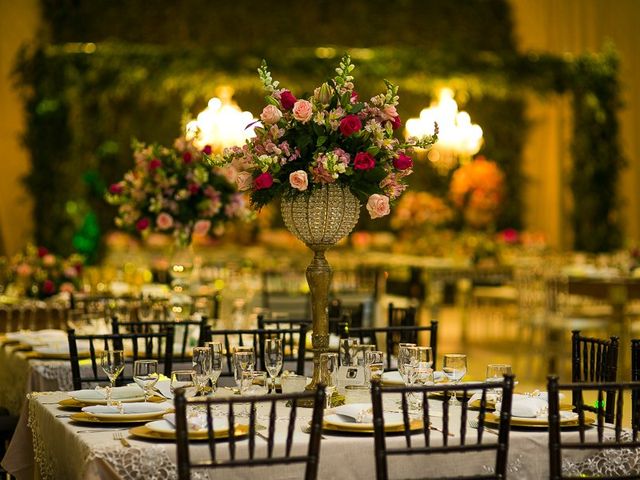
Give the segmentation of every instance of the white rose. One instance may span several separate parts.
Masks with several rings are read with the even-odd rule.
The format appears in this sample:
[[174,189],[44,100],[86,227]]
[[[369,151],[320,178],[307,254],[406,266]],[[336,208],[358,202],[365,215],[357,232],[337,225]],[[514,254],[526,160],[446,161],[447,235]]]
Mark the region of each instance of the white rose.
[[264,107],[264,108],[260,116],[261,120],[266,124],[272,125],[277,123],[282,117],[282,113],[276,106],[272,105],[268,105]]
[[306,172],[302,170],[298,170],[293,172],[289,175],[289,180],[292,187],[299,190],[299,191],[303,191],[307,190],[308,186],[308,177]]
[[374,194],[369,197],[366,207],[372,219],[380,218],[389,214],[390,210],[389,198],[387,196],[378,194]]
[[313,110],[312,105],[309,101],[305,100],[299,100],[294,103],[293,109],[293,115],[295,119],[303,123],[308,122],[311,118],[313,114]]
[[237,174],[236,181],[237,187],[239,191],[245,191],[251,188],[253,182],[253,178],[251,173],[244,171]]

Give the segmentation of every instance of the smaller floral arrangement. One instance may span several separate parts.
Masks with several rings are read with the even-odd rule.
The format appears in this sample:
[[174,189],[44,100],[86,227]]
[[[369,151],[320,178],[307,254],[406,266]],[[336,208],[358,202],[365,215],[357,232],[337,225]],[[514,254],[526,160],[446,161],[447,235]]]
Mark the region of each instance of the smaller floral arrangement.
[[483,228],[495,221],[504,193],[504,174],[495,162],[488,160],[484,156],[480,156],[459,168],[453,174],[449,188],[449,193],[452,203],[461,211],[466,222],[474,228]]
[[391,220],[391,227],[396,230],[414,230],[418,231],[425,228],[434,227],[439,227],[449,222],[453,219],[453,212],[443,199],[430,193],[421,191],[422,192],[409,192],[404,194],[398,203],[394,214]]
[[251,215],[244,195],[238,192],[235,185],[236,173],[234,169],[219,167],[213,169],[204,157],[213,151],[208,145],[201,149],[196,148],[193,143],[182,137],[175,141],[173,149],[156,144],[148,145],[134,141],[135,168],[124,175],[124,179],[111,185],[106,196],[108,202],[119,207],[115,222],[118,227],[129,231],[141,233],[154,232],[172,235],[179,245],[189,245],[194,234],[202,236],[210,235],[219,236],[223,234],[225,223],[236,219],[247,220]]
[[84,262],[82,255],[74,254],[67,258],[62,257],[54,254],[44,247],[38,247],[29,244],[23,253],[17,254],[8,261],[9,271],[9,279],[10,287],[29,297],[44,299],[62,292],[70,293],[79,290],[81,286],[81,278]]
[[268,94],[266,98],[267,104],[260,115],[261,125],[255,128],[255,137],[248,140],[244,146],[227,149],[221,157],[213,159],[214,164],[230,164],[239,172],[237,178],[239,190],[249,192],[253,206],[259,209],[278,197],[288,198],[307,194],[328,184],[338,184],[347,187],[365,205],[372,219],[390,214],[390,204],[399,197],[406,188],[406,178],[411,174],[414,165],[411,155],[413,147],[428,148],[437,141],[437,126],[434,127],[434,135],[400,141],[393,133],[403,124],[397,111],[398,99],[398,87],[386,81],[386,91],[362,102],[355,89],[353,73],[354,67],[349,56],[345,54],[336,70],[337,75],[314,90],[312,95],[298,98],[289,90],[280,88],[279,82],[273,80],[265,61],[258,70],[260,78]]

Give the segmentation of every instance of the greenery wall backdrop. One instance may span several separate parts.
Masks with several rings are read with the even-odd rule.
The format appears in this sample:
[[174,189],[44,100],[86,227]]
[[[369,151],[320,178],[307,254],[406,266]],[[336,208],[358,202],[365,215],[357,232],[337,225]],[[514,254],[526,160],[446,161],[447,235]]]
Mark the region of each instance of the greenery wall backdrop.
[[[380,89],[382,77],[401,85],[401,118],[415,117],[443,85],[454,87],[459,101],[485,131],[484,155],[497,161],[507,174],[507,202],[496,227],[521,227],[523,177],[519,161],[526,134],[524,93],[532,89],[541,94],[556,92],[572,94],[575,120],[573,150],[576,167],[571,186],[576,198],[589,199],[594,207],[576,209],[574,216],[576,247],[592,252],[619,247],[620,237],[615,214],[615,185],[622,165],[615,114],[618,107],[617,60],[613,51],[574,59],[518,54],[513,46],[509,9],[504,1],[471,0],[462,2],[403,0],[395,3],[378,1],[357,2],[284,2],[270,9],[245,1],[215,5],[215,15],[202,15],[213,7],[203,0],[181,2],[157,1],[151,9],[147,1],[42,1],[50,41],[24,50],[17,62],[16,79],[24,94],[28,125],[24,140],[31,153],[33,169],[26,181],[35,198],[36,240],[64,254],[74,249],[97,259],[101,233],[112,227],[113,210],[101,200],[105,186],[119,178],[131,166],[131,138],[169,143],[179,132],[185,112],[194,117],[220,86],[232,85],[240,107],[258,114],[263,97],[255,71],[262,57],[268,59],[275,77],[296,92],[308,91],[332,73],[336,57],[349,50],[359,70],[359,86],[364,97]],[[427,162],[413,183],[441,192],[445,182],[430,171]],[[345,16],[331,14],[341,8]],[[200,25],[202,17],[210,23]]]

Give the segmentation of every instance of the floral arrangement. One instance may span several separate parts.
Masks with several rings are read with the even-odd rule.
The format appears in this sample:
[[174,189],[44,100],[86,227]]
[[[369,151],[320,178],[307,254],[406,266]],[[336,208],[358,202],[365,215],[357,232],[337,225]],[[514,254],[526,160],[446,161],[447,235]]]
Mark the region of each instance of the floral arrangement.
[[495,220],[501,202],[503,198],[504,180],[504,175],[496,163],[488,160],[484,156],[480,156],[459,168],[453,174],[449,188],[449,194],[452,202],[462,213],[466,222],[476,228],[482,228],[487,226]]
[[106,196],[108,202],[118,206],[118,213],[114,223],[120,228],[138,233],[155,232],[173,235],[177,244],[186,245],[190,244],[193,234],[220,236],[223,232],[226,221],[249,218],[250,214],[244,195],[238,192],[235,186],[236,172],[231,168],[212,168],[205,158],[213,150],[208,145],[201,149],[196,148],[193,143],[181,137],[176,140],[172,149],[156,144],[150,145],[134,142],[135,168],[124,175],[123,180],[111,185]]
[[44,299],[62,292],[72,292],[78,290],[81,286],[81,275],[84,262],[82,256],[75,254],[67,258],[57,256],[44,247],[36,247],[32,245],[28,245],[24,252],[13,257],[8,261],[9,281],[10,286],[7,290],[31,297]]
[[395,212],[391,220],[391,227],[397,230],[419,230],[425,227],[440,227],[453,219],[453,212],[443,199],[427,192],[407,192],[399,201]]
[[349,56],[345,54],[336,70],[337,75],[314,90],[313,95],[298,99],[290,90],[280,88],[278,81],[274,81],[264,60],[258,72],[267,93],[266,104],[260,116],[261,124],[255,128],[256,137],[248,140],[244,146],[226,149],[222,156],[211,160],[216,164],[230,164],[238,171],[237,182],[239,190],[249,192],[253,206],[260,208],[280,196],[288,197],[307,194],[325,185],[335,183],[347,186],[366,206],[372,219],[389,214],[391,203],[399,197],[406,188],[406,178],[412,173],[413,161],[410,155],[413,148],[428,148],[437,141],[437,124],[432,135],[421,139],[411,138],[403,143],[393,135],[402,123],[396,108],[398,104],[398,87],[386,82],[387,91],[361,102],[355,88],[352,73],[355,67]]

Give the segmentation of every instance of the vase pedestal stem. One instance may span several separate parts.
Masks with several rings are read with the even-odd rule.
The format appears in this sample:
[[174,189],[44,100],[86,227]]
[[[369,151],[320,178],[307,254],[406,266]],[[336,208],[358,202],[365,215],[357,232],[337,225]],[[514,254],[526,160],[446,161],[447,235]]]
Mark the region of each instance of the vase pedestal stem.
[[325,257],[326,246],[318,247],[310,247],[314,252],[314,257],[306,270],[306,277],[310,289],[311,299],[312,329],[313,329],[312,339],[313,355],[314,353],[313,364],[314,364],[312,381],[307,387],[308,390],[316,390],[317,384],[321,383],[320,360],[320,355],[328,351],[329,343],[328,299],[332,275],[331,267]]

